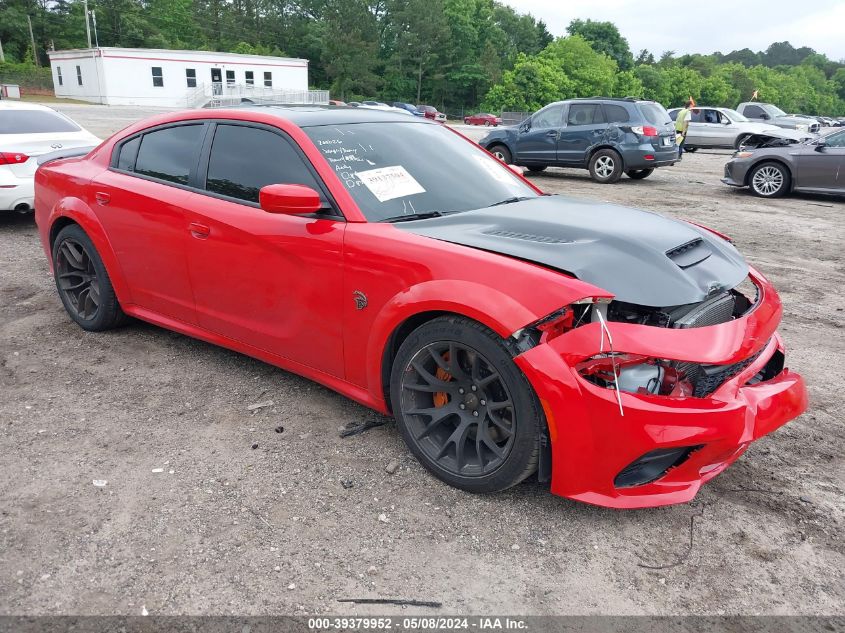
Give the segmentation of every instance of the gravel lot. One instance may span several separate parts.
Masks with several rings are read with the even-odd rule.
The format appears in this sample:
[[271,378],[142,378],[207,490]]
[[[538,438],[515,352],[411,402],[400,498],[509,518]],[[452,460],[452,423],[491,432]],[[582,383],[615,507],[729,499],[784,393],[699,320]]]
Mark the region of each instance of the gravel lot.
[[[255,360],[138,322],[108,334],[87,334],[70,322],[58,300],[31,216],[0,215],[0,453],[3,457],[0,488],[0,614],[190,614],[421,613],[530,614],[845,614],[845,566],[845,434],[842,424],[845,346],[844,200],[804,196],[765,202],[721,185],[719,178],[727,153],[698,153],[644,181],[599,186],[583,171],[552,169],[534,179],[544,190],[634,205],[707,224],[733,237],[741,250],[775,282],[786,306],[782,331],[788,346],[787,364],[807,378],[812,406],[804,416],[752,446],[738,463],[705,487],[692,504],[653,510],[617,512],[555,498],[534,481],[494,496],[474,496],[450,488],[426,474],[405,449],[395,427],[387,425],[344,440],[337,431],[347,423],[378,419],[373,413],[317,385]],[[98,135],[106,135],[151,112],[137,109],[62,105],[62,109]],[[408,598],[442,601],[442,609],[344,605],[337,598]],[[247,406],[268,399],[276,404],[250,412]],[[394,475],[385,471],[393,459],[400,464]]]

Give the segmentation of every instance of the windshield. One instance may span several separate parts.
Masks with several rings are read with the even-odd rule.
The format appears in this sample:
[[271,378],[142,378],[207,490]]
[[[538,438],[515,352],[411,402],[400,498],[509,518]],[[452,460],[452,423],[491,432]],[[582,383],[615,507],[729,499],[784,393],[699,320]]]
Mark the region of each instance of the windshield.
[[27,110],[0,110],[0,134],[23,134],[77,132],[80,128],[72,122],[59,114],[44,110]]
[[721,111],[728,116],[728,118],[735,122],[750,122],[747,118],[738,112],[731,109],[725,108]]
[[509,168],[475,144],[438,125],[415,122],[384,122],[308,127],[302,128],[334,169],[368,220],[375,222],[391,218],[434,213],[445,214],[483,208],[514,198],[537,197],[537,193],[513,173]]

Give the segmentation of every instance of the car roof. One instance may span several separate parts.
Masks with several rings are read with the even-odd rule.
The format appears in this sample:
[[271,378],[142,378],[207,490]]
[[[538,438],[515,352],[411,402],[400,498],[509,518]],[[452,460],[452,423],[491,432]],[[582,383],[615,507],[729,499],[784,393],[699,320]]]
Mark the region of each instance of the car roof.
[[314,105],[304,106],[265,105],[248,105],[236,109],[241,111],[260,110],[263,114],[267,114],[284,119],[300,127],[377,122],[399,122],[434,125],[436,124],[425,119],[408,117],[406,114],[371,108]]
[[0,101],[0,109],[35,110],[55,112],[54,109],[37,103],[21,102],[4,99]]

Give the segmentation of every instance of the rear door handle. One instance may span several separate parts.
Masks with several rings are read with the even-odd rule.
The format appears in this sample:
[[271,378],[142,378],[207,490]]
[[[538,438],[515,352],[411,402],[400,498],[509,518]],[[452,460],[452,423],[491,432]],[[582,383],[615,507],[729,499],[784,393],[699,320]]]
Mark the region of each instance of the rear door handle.
[[548,137],[557,137],[558,133],[559,132],[552,130],[554,131],[549,131],[547,134]]
[[205,239],[209,237],[210,233],[210,229],[208,226],[195,222],[191,222],[189,226],[192,236],[198,239]]
[[97,203],[102,206],[107,205],[110,201],[110,194],[103,192],[95,192],[95,199]]

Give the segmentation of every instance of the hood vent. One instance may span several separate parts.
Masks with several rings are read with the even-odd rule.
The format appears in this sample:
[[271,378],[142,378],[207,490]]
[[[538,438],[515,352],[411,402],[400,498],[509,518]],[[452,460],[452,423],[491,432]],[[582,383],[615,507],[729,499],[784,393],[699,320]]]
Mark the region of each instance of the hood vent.
[[697,238],[667,251],[665,255],[681,268],[687,268],[699,263],[709,257],[712,253],[709,247],[702,238]]
[[524,233],[497,229],[482,232],[486,235],[489,235],[508,238],[547,244],[558,244],[571,243],[571,240],[567,240],[548,236],[543,236]]

